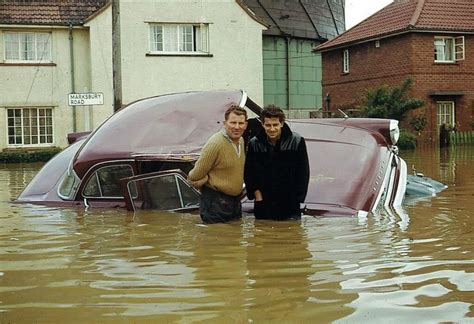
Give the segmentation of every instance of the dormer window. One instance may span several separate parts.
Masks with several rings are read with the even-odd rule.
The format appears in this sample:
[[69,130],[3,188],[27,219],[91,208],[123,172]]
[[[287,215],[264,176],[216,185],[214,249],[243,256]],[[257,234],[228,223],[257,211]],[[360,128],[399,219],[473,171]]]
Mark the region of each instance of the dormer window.
[[344,50],[343,53],[343,73],[349,73],[349,50]]
[[435,62],[454,62],[464,60],[464,36],[456,37],[448,37],[436,36],[434,40],[435,52]]

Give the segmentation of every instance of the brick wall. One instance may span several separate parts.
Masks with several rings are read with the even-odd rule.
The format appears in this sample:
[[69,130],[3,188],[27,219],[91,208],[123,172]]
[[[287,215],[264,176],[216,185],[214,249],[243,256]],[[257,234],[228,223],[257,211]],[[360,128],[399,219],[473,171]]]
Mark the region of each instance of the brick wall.
[[[421,33],[411,33],[379,40],[381,46],[377,47],[374,41],[356,45],[349,48],[350,54],[350,71],[346,74],[342,73],[342,65],[343,49],[323,53],[323,95],[329,93],[331,97],[331,110],[359,105],[367,89],[378,87],[384,84],[391,86],[398,85],[407,77],[411,77],[414,81],[411,95],[426,101],[425,106],[415,113],[424,113],[428,119],[428,123],[420,138],[427,141],[436,141],[438,137],[436,121],[436,101],[455,101],[457,129],[464,131],[471,130],[473,123],[474,97],[474,36],[465,34],[465,60],[454,63],[434,63],[434,36],[443,36],[443,34]],[[430,96],[430,93],[442,91],[460,92],[464,95],[440,96]],[[408,119],[401,125],[408,127]]]

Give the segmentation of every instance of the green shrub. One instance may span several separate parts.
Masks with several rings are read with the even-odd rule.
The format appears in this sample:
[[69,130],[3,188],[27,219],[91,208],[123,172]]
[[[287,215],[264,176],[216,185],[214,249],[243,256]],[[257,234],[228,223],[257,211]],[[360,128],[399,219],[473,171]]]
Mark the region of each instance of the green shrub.
[[397,146],[401,149],[414,149],[416,148],[417,140],[416,135],[404,129],[400,129],[400,137],[397,143]]
[[0,152],[0,163],[20,163],[41,162],[45,162],[49,160],[61,150],[60,148],[47,148],[49,149],[36,150],[32,151],[20,150],[12,150],[8,151]]

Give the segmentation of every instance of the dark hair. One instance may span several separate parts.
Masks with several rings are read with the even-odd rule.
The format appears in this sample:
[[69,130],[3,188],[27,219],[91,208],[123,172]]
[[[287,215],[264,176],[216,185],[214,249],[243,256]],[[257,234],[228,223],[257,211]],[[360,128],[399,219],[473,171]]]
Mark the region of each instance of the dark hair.
[[239,116],[245,116],[246,121],[247,119],[247,111],[243,108],[236,105],[231,105],[226,111],[224,117],[225,115],[225,120],[228,120],[230,113],[233,113]]
[[281,108],[278,107],[274,105],[268,105],[262,110],[261,115],[261,121],[264,122],[265,118],[278,118],[282,124],[285,120],[285,115]]

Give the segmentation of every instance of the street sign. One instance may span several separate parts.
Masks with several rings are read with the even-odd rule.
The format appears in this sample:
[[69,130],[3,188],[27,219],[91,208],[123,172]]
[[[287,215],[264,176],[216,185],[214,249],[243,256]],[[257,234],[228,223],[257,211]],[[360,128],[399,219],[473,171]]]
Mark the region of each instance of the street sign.
[[102,105],[104,104],[103,93],[70,93],[68,96],[69,106],[79,106],[98,105]]

